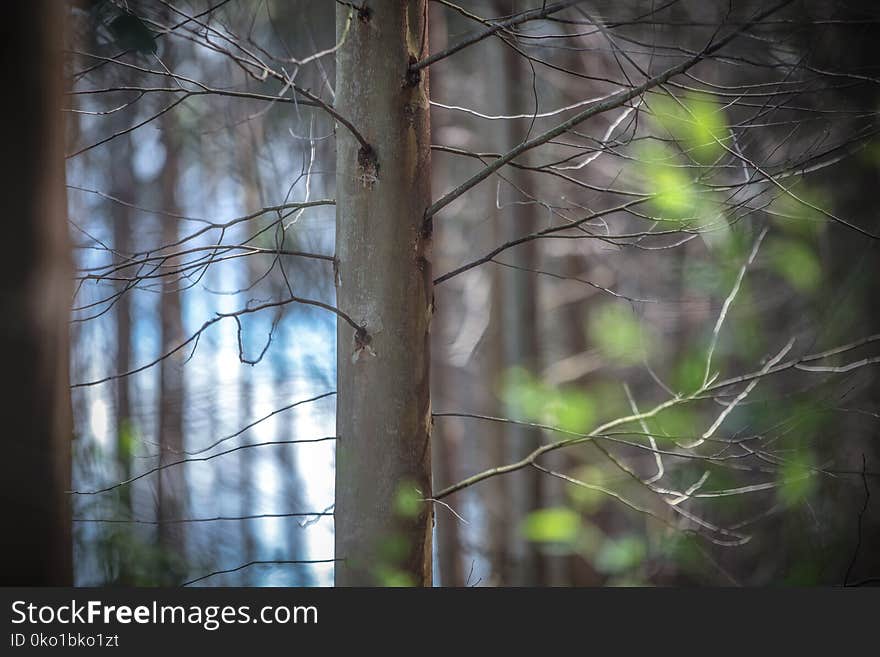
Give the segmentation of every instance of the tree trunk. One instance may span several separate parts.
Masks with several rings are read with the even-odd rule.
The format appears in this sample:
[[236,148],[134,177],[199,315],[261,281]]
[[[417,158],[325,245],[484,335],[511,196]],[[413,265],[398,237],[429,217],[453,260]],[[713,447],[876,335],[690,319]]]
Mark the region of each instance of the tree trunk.
[[426,0],[374,3],[369,10],[359,12],[337,3],[337,37],[347,36],[337,54],[335,109],[355,126],[370,146],[364,146],[343,125],[337,125],[337,219],[336,252],[338,259],[337,297],[339,308],[364,329],[356,331],[342,317],[338,320],[336,510],[336,585],[431,584],[431,547],[432,505],[421,501],[431,492],[429,362],[429,325],[433,309],[430,255],[431,228],[423,223],[424,211],[430,203],[430,138],[427,72],[407,77],[408,62],[426,54]]
[[0,496],[4,503],[3,563],[0,576],[0,585],[59,586],[72,585],[72,560],[70,491],[72,430],[68,373],[71,261],[66,216],[64,174],[61,48],[64,4],[48,0],[9,3],[4,9],[5,34],[2,45],[9,89],[15,89],[15,100],[1,104],[6,141],[2,179],[6,209],[5,236],[10,247],[0,262],[0,304],[4,319],[0,335],[6,380],[3,455],[0,459]]
[[[160,361],[159,432],[160,464],[179,460],[183,451],[183,361],[186,355],[183,349]],[[184,523],[169,524],[165,521],[183,517],[186,490],[183,467],[170,467],[159,472],[159,544],[176,566],[181,567],[184,559]],[[168,245],[178,241],[178,219],[173,215],[177,213],[176,190],[179,177],[179,144],[174,121],[169,118],[162,123],[166,157],[161,177],[162,208],[167,214],[162,215],[162,244]],[[181,296],[179,276],[172,273],[165,277],[160,302],[161,346],[162,353],[167,353],[183,342]],[[177,265],[177,258],[166,261],[167,272]]]
[[[116,381],[116,404],[115,408],[116,428],[116,454],[119,481],[128,480],[131,476],[132,440],[133,436],[132,413],[130,394],[130,377],[119,377]],[[131,370],[131,311],[133,290],[128,289],[128,281],[122,280],[116,283],[116,292],[120,295],[115,303],[116,355],[116,366],[119,373]],[[134,182],[130,154],[132,145],[129,139],[123,138],[113,151],[114,163],[111,167],[112,196],[129,204],[134,202]],[[132,253],[131,240],[133,210],[122,203],[113,202],[111,206],[111,216],[114,249],[117,253],[118,262],[123,265]],[[119,489],[120,503],[124,513],[131,513],[131,486],[124,486]],[[133,269],[122,269],[120,278],[130,278],[138,273]]]
[[[505,368],[519,367],[537,375],[539,367],[537,324],[537,298],[536,275],[532,271],[504,268],[501,274],[501,335]],[[517,586],[538,585],[545,580],[545,564],[535,545],[524,540],[519,530],[522,521],[528,513],[542,505],[542,474],[530,467],[511,476],[508,485],[510,496],[508,503],[509,525],[510,580],[505,584]],[[503,182],[504,198],[517,203],[502,210],[499,243],[516,239],[536,229],[535,205],[522,203],[529,200]],[[501,81],[504,106],[511,113],[532,111],[524,102],[524,90],[531,87],[522,83],[526,74],[520,56],[508,46],[503,48],[503,63]],[[512,424],[507,427],[505,462],[514,462],[526,456],[541,444],[541,432],[536,429]],[[505,261],[519,268],[538,269],[538,242],[533,240],[510,250]],[[508,131],[506,148],[513,148],[526,137],[527,121],[507,121]],[[520,169],[512,169],[504,175],[515,186],[521,189],[528,185],[528,177]],[[522,8],[503,1],[500,5],[510,11]],[[508,409],[508,416],[518,413],[518,409]]]
[[[252,212],[263,206],[257,164],[257,152],[256,135],[251,122],[236,131],[236,149],[242,197],[242,214]],[[240,516],[253,515],[260,504],[255,498],[258,490],[257,481],[257,455],[253,449],[244,449],[238,453],[239,474]],[[241,410],[239,423],[244,426],[256,417],[256,371],[254,365],[249,365],[241,370],[240,387]],[[247,563],[258,559],[258,519],[247,519],[240,522],[243,550],[243,562]],[[258,282],[264,272],[260,271],[261,264],[256,255],[245,259],[243,268],[244,276],[243,287],[247,305],[257,296]],[[242,586],[257,586],[257,571],[253,569],[244,569],[241,574]],[[245,358],[253,358],[247,339],[250,332],[243,332]],[[242,437],[244,443],[252,437],[251,432],[245,432]]]

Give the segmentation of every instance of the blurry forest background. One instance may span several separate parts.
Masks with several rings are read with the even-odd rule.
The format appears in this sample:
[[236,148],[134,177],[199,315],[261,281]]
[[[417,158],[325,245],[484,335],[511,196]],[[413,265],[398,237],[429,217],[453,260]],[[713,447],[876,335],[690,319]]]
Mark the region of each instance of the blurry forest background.
[[[434,583],[440,585],[805,585],[854,583],[880,575],[877,347],[880,283],[876,202],[880,156],[878,130],[880,13],[873,2],[798,0],[746,27],[767,5],[758,1],[589,0],[508,26],[430,65],[432,181],[435,200],[504,153],[620,90],[638,85],[741,27],[742,34],[683,73],[579,124],[519,158],[447,205],[434,225],[435,316],[431,331],[434,492],[548,444],[673,400],[651,416],[607,429],[603,437],[548,452],[536,465],[467,486],[434,503]],[[76,265],[71,371],[75,427],[73,488],[73,495],[76,584],[332,585],[337,316],[319,304],[334,305],[335,119],[292,86],[333,104],[337,5],[349,6],[354,30],[368,4],[320,0],[85,0],[69,3],[66,71],[67,202]],[[497,22],[551,5],[534,0],[428,2],[429,52],[440,53]],[[589,220],[495,252],[498,246],[584,216]],[[383,584],[406,583],[389,570]]]

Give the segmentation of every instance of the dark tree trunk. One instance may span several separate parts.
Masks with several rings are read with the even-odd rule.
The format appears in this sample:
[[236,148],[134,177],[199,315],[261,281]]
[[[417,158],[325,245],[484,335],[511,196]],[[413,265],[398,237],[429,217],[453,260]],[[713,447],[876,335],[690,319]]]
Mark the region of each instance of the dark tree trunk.
[[9,248],[0,262],[0,305],[4,319],[0,332],[6,382],[3,399],[6,409],[3,420],[5,444],[0,464],[0,497],[4,510],[3,554],[0,581],[3,585],[72,585],[70,491],[72,430],[68,373],[71,260],[66,217],[61,58],[64,3],[48,0],[10,3],[4,7],[3,57],[7,83],[14,93],[0,108],[6,139],[2,180],[6,210],[5,235]]
[[[180,460],[184,448],[183,433],[184,386],[183,373],[184,350],[180,350],[160,362],[159,426],[160,464]],[[170,467],[159,472],[159,543],[176,567],[181,567],[185,556],[184,523],[171,524],[164,521],[184,517],[186,490],[183,467]],[[162,217],[162,243],[169,246],[178,240],[178,219],[173,215],[177,213],[176,189],[179,178],[179,139],[174,121],[169,118],[162,123],[166,152],[166,161],[161,175]],[[164,278],[160,303],[161,347],[163,353],[167,353],[184,342],[179,275],[171,274]],[[165,262],[167,267],[173,270],[177,260],[171,259]]]

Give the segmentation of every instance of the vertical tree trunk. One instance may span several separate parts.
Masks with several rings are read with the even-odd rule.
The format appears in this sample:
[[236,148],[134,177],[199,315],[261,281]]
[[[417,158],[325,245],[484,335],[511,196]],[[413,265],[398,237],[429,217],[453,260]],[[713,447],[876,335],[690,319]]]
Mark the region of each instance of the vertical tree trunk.
[[[530,271],[505,268],[501,274],[502,320],[501,333],[505,368],[521,367],[536,375],[539,367],[537,328],[537,300],[536,275]],[[518,586],[536,585],[544,582],[544,563],[534,544],[525,541],[519,531],[521,521],[531,511],[541,506],[541,473],[531,467],[513,475],[508,483],[510,494],[509,509],[513,521],[509,524],[510,580],[507,584]],[[502,80],[504,107],[511,113],[525,112],[533,109],[524,105],[524,90],[531,87],[522,83],[525,74],[520,55],[505,45],[503,52]],[[500,243],[516,239],[535,230],[534,205],[520,203],[528,200],[505,183],[505,198],[519,202],[502,210]],[[505,463],[521,459],[540,445],[541,435],[539,430],[523,426],[508,425],[506,440],[508,450]],[[537,241],[531,241],[509,251],[506,262],[527,269],[538,269]],[[509,121],[506,148],[513,148],[526,137],[527,122]],[[513,169],[504,175],[514,186],[523,189],[529,180],[521,170]],[[508,12],[521,8],[502,1]],[[509,409],[509,413],[516,413],[516,409]]]
[[5,527],[0,582],[4,585],[72,585],[72,560],[70,499],[71,417],[68,372],[71,265],[67,227],[64,176],[61,49],[64,4],[48,0],[9,3],[4,9],[5,34],[2,42],[8,87],[15,90],[14,101],[4,102],[0,111],[6,139],[1,179],[7,219],[4,230],[9,248],[0,262],[0,304],[4,319],[0,333],[5,375],[4,449],[0,464],[0,497],[3,501]]
[[[183,449],[183,397],[184,393],[183,370],[184,350],[180,350],[160,362],[159,427],[160,464],[180,460]],[[164,521],[183,517],[186,491],[183,468],[173,467],[159,471],[159,544],[179,565],[184,559],[184,523],[169,524]],[[162,209],[168,214],[162,215],[162,243],[167,245],[178,241],[178,219],[172,215],[177,213],[176,189],[179,178],[179,146],[175,123],[169,118],[162,122],[166,159],[161,176]],[[180,345],[184,339],[183,334],[180,283],[179,276],[173,274],[165,276],[160,304],[161,346],[162,353],[166,353]],[[178,260],[172,259],[166,262],[168,269],[173,269]]]
[[[451,363],[448,348],[453,334],[450,313],[442,313],[435,320],[432,327],[432,378],[431,387],[433,401],[444,408],[459,408],[462,391],[457,384],[458,373]],[[465,575],[463,570],[460,520],[448,511],[436,514],[434,536],[440,585],[446,587],[459,587],[465,585]],[[432,456],[434,481],[441,487],[459,479],[460,432],[453,429],[452,423],[441,423],[434,426]],[[434,51],[441,51],[447,46],[446,9],[434,3],[429,5],[429,20]],[[432,93],[437,97],[445,97],[450,92],[446,86],[450,79],[443,73],[444,66],[432,67],[431,76]],[[432,173],[434,179],[443,189],[451,186],[448,173],[449,167],[445,166],[439,170],[435,160]],[[453,299],[453,294],[442,295],[444,290],[442,286],[434,292],[437,307],[448,308]],[[443,272],[452,267],[451,263],[440,264],[436,255],[435,262]],[[461,501],[462,497],[454,495],[448,502],[454,507]],[[434,130],[439,127],[433,122]]]
[[424,210],[430,203],[430,131],[427,72],[408,78],[408,63],[427,54],[426,0],[373,3],[360,13],[343,4],[337,4],[337,37],[347,35],[337,55],[335,108],[357,128],[370,146],[365,148],[344,126],[337,126],[337,296],[339,308],[364,328],[359,332],[340,318],[338,323],[336,513],[337,585],[401,584],[430,585],[432,505],[421,501],[431,492],[429,364],[429,325],[433,309],[430,255],[431,228],[423,223]]
[[[236,131],[236,150],[242,195],[242,213],[246,214],[255,211],[262,206],[258,173],[256,136],[252,124],[248,123],[246,132],[244,126]],[[241,450],[238,456],[239,474],[240,515],[244,516],[256,513],[257,471],[256,463],[257,455],[253,449]],[[253,365],[243,369],[240,381],[241,410],[239,423],[244,426],[256,416],[256,402],[255,387],[256,371]],[[241,520],[243,552],[243,563],[258,559],[257,519]],[[244,259],[244,277],[243,286],[246,303],[257,297],[256,288],[247,289],[258,280],[264,272],[260,270],[261,263],[255,255]],[[244,569],[240,575],[243,586],[255,586],[257,573],[254,569]],[[246,357],[250,357],[245,332],[242,338]],[[242,438],[248,438],[251,432],[246,432]]]
[[[121,377],[116,380],[116,404],[115,408],[116,428],[116,454],[119,480],[126,480],[131,477],[132,435],[132,412],[130,396],[130,377]],[[132,291],[127,289],[128,281],[117,281],[116,292],[120,295],[115,304],[116,352],[116,367],[118,372],[128,372],[131,368],[131,321]],[[122,202],[134,203],[134,186],[132,166],[130,157],[131,141],[123,137],[113,152],[114,163],[111,167],[111,194]],[[117,258],[121,265],[131,255],[132,210],[124,204],[113,202],[111,216],[114,248],[118,254]],[[121,505],[126,513],[131,513],[131,486],[122,486],[119,491]],[[136,274],[135,269],[123,269],[121,278],[130,278]]]

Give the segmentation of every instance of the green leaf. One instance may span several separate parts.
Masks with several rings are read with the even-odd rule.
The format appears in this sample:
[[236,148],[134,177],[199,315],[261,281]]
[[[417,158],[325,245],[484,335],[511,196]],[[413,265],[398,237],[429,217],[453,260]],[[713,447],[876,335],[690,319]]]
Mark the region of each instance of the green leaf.
[[822,278],[821,264],[811,247],[804,243],[799,241],[784,239],[776,239],[768,244],[772,267],[780,275],[793,287],[800,292],[811,292],[816,290]]
[[677,140],[687,155],[700,164],[711,164],[724,154],[724,149],[720,143],[729,137],[726,117],[718,102],[709,93],[690,93],[677,100],[665,95],[659,96],[651,100],[650,104],[655,118],[664,129]]
[[659,143],[652,142],[640,146],[637,155],[641,171],[646,183],[646,190],[653,195],[650,204],[653,214],[659,219],[667,221],[683,222],[699,218],[699,204],[695,187],[687,169],[680,167],[676,157],[667,147]]
[[796,505],[804,501],[814,492],[816,484],[812,461],[808,454],[802,452],[796,454],[793,458],[789,459],[779,472],[779,479],[780,483],[779,496],[782,501],[789,505]]
[[416,586],[416,581],[412,574],[402,570],[385,566],[375,568],[374,573],[381,586],[386,587],[398,588],[407,587],[412,587]]
[[[598,490],[576,485],[565,486],[566,493],[574,505],[580,510],[588,515],[598,510],[608,498],[605,494]],[[579,467],[573,474],[574,479],[601,487],[605,477],[600,467],[587,465]]]
[[544,423],[559,427],[565,430],[577,433],[586,433],[590,428],[595,417],[595,407],[591,398],[583,392],[576,390],[565,390],[548,394],[543,416]]
[[665,438],[681,442],[690,442],[698,437],[699,429],[698,419],[693,410],[683,406],[674,406],[662,411],[647,421],[649,428],[656,439],[661,440]]
[[643,342],[640,324],[629,309],[618,304],[606,304],[588,319],[588,334],[592,341],[598,348],[604,356],[611,360],[627,365],[635,364],[641,361],[648,345],[647,339]]
[[118,457],[125,460],[130,460],[133,456],[139,444],[139,438],[137,433],[131,420],[125,417],[120,423],[118,429],[119,434],[117,448],[119,450]]
[[534,542],[569,543],[577,539],[581,526],[581,519],[578,513],[568,508],[562,507],[556,507],[538,510],[530,513],[523,521],[521,528],[522,535],[529,540]]
[[397,515],[404,517],[416,517],[421,509],[422,501],[421,497],[416,489],[411,482],[402,482],[397,489],[394,500],[394,508]]
[[617,574],[636,568],[644,561],[646,554],[646,547],[644,541],[633,536],[619,539],[606,541],[601,547],[593,565],[600,572],[607,574]]
[[501,385],[501,397],[511,409],[511,414],[518,419],[523,419],[531,421],[538,421],[542,416],[548,400],[548,392],[545,386],[524,368],[514,367],[506,371],[503,377]]

